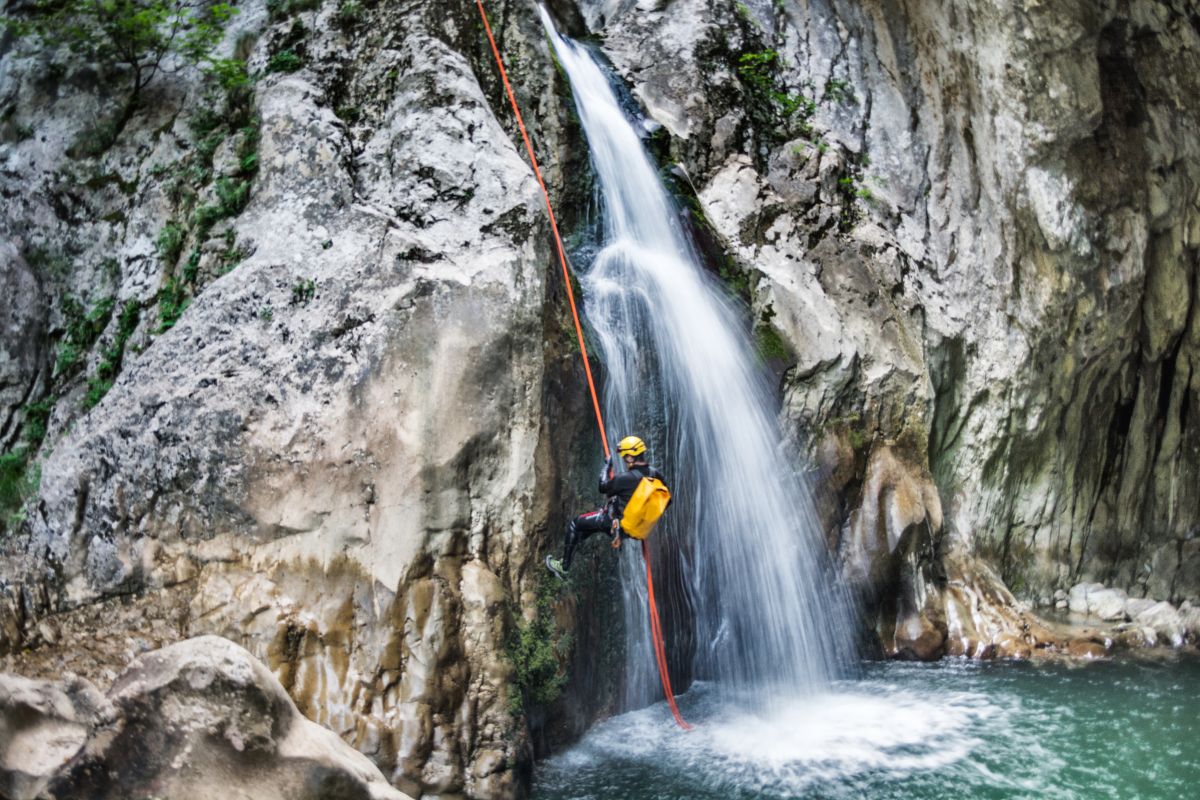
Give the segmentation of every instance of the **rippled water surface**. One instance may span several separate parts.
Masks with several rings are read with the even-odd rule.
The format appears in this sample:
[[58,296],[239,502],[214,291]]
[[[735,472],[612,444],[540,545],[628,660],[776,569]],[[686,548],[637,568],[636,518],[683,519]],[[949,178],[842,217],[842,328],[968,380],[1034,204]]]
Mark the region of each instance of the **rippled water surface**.
[[697,729],[680,733],[663,703],[599,723],[579,744],[538,765],[533,795],[536,800],[575,798],[937,798],[1200,798],[1200,658],[1186,656],[1168,661],[1119,661],[1081,666],[950,662],[925,665],[886,663],[866,665],[862,679],[837,683],[830,693],[792,700],[768,699],[765,710],[755,712],[701,683],[680,699],[681,710]]

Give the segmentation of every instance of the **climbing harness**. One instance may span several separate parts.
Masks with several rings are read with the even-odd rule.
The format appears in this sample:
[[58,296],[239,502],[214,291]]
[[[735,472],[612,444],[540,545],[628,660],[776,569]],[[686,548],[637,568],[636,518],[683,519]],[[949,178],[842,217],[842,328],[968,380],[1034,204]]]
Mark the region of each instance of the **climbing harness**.
[[[587,352],[585,341],[570,278],[570,271],[549,196],[502,59],[481,0],[475,0],[481,19],[537,181],[543,195],[553,234],[562,271],[595,415],[606,458],[612,456],[608,440]],[[642,553],[646,567],[650,622],[656,660],[665,697],[676,722],[685,731],[693,727],[684,720],[676,704],[670,684],[661,625],[654,596],[650,557],[647,542],[642,538]]]

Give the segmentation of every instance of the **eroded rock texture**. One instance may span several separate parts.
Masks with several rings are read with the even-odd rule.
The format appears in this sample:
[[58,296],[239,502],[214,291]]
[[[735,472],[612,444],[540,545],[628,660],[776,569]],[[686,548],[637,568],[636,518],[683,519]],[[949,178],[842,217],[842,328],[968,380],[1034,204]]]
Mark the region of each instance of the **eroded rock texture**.
[[[671,3],[585,2],[616,67],[654,118],[671,133],[670,154],[685,166],[711,228],[751,275],[752,322],[764,330],[768,352],[786,345],[785,414],[816,455],[824,485],[836,490],[824,512],[831,539],[849,553],[851,576],[869,548],[892,554],[868,568],[915,588],[923,569],[900,567],[923,547],[931,565],[981,558],[1024,598],[1038,598],[1088,575],[1142,594],[1181,600],[1200,593],[1195,297],[1200,225],[1197,119],[1200,25],[1190,4],[1181,2],[1059,2],[1003,6],[897,2],[716,2],[681,0]],[[989,572],[970,568],[971,579],[936,566],[929,584],[946,604]],[[877,625],[886,650],[902,653],[907,643],[889,643],[890,631],[904,628],[904,612]],[[1003,635],[968,636],[967,651],[996,644],[1026,623],[1011,622]],[[1005,608],[1004,617],[1019,619],[1010,594],[992,577]],[[901,605],[923,606],[923,592],[900,587]],[[958,610],[933,626],[953,640]],[[978,616],[959,630],[988,627]]]
[[[0,648],[13,667],[44,676],[69,669],[106,684],[141,653],[189,636],[215,632],[242,644],[277,676],[302,713],[336,731],[410,795],[513,796],[532,749],[514,710],[508,642],[515,621],[534,614],[539,557],[555,543],[576,475],[591,474],[596,454],[542,208],[471,1],[373,4],[244,3],[221,53],[248,59],[254,88],[224,92],[191,67],[159,77],[110,146],[100,125],[121,105],[121,79],[6,34],[0,45],[0,307],[0,441],[36,488],[19,514],[5,519]],[[1090,580],[1192,609],[1200,596],[1196,355],[1200,21],[1184,0],[1018,4],[745,0],[560,0],[551,4],[576,34],[588,30],[661,130],[650,138],[715,266],[750,304],[749,324],[780,377],[786,429],[810,451],[828,540],[863,599],[881,650],[896,657],[1026,655],[1050,637],[1018,604]],[[586,164],[532,2],[487,4],[566,231],[587,214]],[[570,704],[545,726],[560,738],[578,731],[604,703],[618,636],[570,597],[554,608],[560,629],[577,629]],[[613,599],[594,585],[581,594],[583,607]]]
[[[576,424],[561,413],[578,389],[557,296],[547,289],[549,228],[531,169],[518,153],[500,89],[473,3],[380,4],[347,21],[334,3],[311,11],[244,6],[226,46],[246,55],[256,80],[251,97],[223,94],[195,70],[159,79],[110,149],[81,156],[78,143],[113,98],[75,88],[97,78],[63,54],[5,42],[5,117],[34,131],[3,146],[5,301],[22,310],[7,325],[2,377],[5,442],[13,438],[13,407],[47,395],[45,372],[56,368],[38,492],[12,530],[4,602],[4,651],[63,643],[88,648],[76,628],[87,607],[106,607],[89,666],[68,654],[57,657],[103,681],[141,651],[190,634],[219,633],[242,644],[270,667],[307,716],[335,730],[410,793],[511,796],[530,753],[511,698],[507,636],[531,603],[547,528],[557,529],[563,469],[549,449],[573,447]],[[545,153],[566,153],[553,68],[533,7],[498,12],[495,29],[511,58],[529,123]],[[67,296],[101,329],[77,336],[82,354],[70,371],[51,362],[71,335]],[[97,390],[110,350],[122,363],[110,389]],[[566,157],[545,158],[547,179],[557,186]],[[13,251],[36,255],[29,268]],[[128,306],[134,329],[121,331]]]
[[328,729],[303,718],[276,678],[244,649],[221,637],[204,635],[145,655],[130,664],[104,698],[89,682],[77,678],[60,684],[0,674],[0,791],[13,800],[86,797],[97,798],[221,796],[317,800],[401,800],[407,797],[389,786],[377,767]]

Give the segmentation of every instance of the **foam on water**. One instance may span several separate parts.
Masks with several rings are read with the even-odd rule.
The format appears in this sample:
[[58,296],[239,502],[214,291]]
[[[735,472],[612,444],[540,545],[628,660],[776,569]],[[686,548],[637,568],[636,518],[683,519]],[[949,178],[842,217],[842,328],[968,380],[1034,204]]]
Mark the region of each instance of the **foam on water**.
[[593,728],[579,745],[543,765],[542,784],[553,786],[559,776],[577,779],[581,770],[614,769],[628,772],[633,764],[675,776],[675,780],[709,792],[763,793],[782,798],[800,796],[815,786],[844,783],[868,774],[876,779],[899,780],[915,772],[945,768],[968,757],[982,742],[977,732],[985,725],[994,725],[1006,711],[982,695],[968,692],[923,693],[880,683],[865,682],[852,684],[837,683],[831,691],[778,703],[769,712],[745,712],[730,695],[714,693],[711,685],[699,684],[682,700],[686,715],[698,724],[692,732],[681,736],[661,707],[654,706],[612,718]]
[[828,692],[776,704],[769,712],[742,711],[736,697],[701,684],[680,699],[682,708],[701,725],[688,734],[675,731],[662,704],[602,722],[573,748],[538,766],[533,796],[539,800],[598,797],[640,800],[789,800],[793,798],[932,798],[1092,800],[1099,797],[1190,798],[1200,783],[1200,719],[1195,698],[1200,695],[1200,659],[1192,655],[1173,662],[1091,664],[1085,668],[1056,665],[950,662],[928,665],[885,663],[866,665],[864,680],[835,682]]

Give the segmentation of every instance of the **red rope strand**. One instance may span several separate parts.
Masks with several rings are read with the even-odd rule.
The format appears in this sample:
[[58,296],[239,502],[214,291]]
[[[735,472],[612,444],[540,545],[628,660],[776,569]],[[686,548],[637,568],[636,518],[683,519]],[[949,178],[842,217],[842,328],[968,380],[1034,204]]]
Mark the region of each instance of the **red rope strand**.
[[[611,453],[588,356],[570,277],[568,262],[558,229],[550,198],[512,89],[481,0],[475,0],[507,94],[539,186],[545,201],[564,278],[565,285],[580,348],[594,411],[606,457],[611,457]],[[649,553],[646,541],[642,539],[642,553],[646,567],[650,623],[655,656],[665,696],[677,724],[684,730],[691,730],[692,726],[684,720],[678,709],[671,689],[661,625],[655,600]]]

